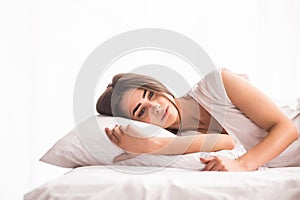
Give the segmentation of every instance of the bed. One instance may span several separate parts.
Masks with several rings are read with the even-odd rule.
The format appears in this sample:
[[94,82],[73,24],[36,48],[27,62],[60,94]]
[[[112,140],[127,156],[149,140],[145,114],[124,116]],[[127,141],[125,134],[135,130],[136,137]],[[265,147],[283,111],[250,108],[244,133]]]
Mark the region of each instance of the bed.
[[[50,181],[30,191],[24,195],[24,200],[40,200],[49,199],[54,200],[79,199],[120,199],[124,200],[141,199],[249,199],[300,199],[300,167],[271,168],[264,166],[253,172],[209,172],[203,171],[205,164],[200,162],[200,157],[215,156],[225,157],[229,159],[236,159],[247,152],[242,146],[236,145],[234,149],[214,152],[199,152],[181,155],[161,155],[143,154],[127,159],[115,162],[115,158],[125,153],[122,149],[112,143],[104,132],[104,127],[114,127],[116,123],[126,126],[133,124],[133,120],[103,116],[94,116],[81,123],[60,139],[45,153],[40,160],[51,165],[72,169],[61,177],[55,180]],[[155,137],[178,137],[164,129],[140,122],[134,122],[134,126],[139,127],[138,134],[145,136],[155,132]]]
[[73,169],[58,179],[50,181],[24,195],[24,200],[63,199],[65,200],[70,199],[82,200],[89,199],[120,199],[124,200],[143,199],[170,199],[174,200],[191,199],[277,199],[283,200],[294,199],[300,199],[300,167],[274,168],[261,168],[257,171],[251,172],[208,172],[174,168],[145,167],[139,166],[121,166],[110,165],[106,166],[86,166]]

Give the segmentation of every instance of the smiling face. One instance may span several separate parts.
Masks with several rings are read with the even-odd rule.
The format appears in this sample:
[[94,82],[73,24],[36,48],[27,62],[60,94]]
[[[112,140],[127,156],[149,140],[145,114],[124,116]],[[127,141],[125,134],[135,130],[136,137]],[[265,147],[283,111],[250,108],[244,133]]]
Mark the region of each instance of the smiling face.
[[122,98],[120,104],[120,108],[121,106],[123,112],[127,114],[131,119],[153,124],[164,128],[173,127],[178,123],[179,119],[178,112],[175,106],[175,102],[174,98],[170,95],[163,93],[162,94],[153,92],[148,90],[140,89],[128,89],[124,94]]

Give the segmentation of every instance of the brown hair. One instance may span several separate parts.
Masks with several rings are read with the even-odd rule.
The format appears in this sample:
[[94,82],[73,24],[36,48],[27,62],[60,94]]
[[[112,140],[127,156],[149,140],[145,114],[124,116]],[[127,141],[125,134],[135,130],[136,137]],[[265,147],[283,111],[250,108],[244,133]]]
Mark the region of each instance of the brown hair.
[[96,105],[96,109],[99,114],[102,114],[112,116],[122,117],[129,118],[129,116],[122,111],[119,104],[125,92],[130,89],[144,89],[158,93],[166,93],[174,97],[174,95],[161,83],[157,80],[148,76],[138,74],[130,73],[122,73],[114,76],[111,83],[107,86],[107,88],[104,92],[99,98]]

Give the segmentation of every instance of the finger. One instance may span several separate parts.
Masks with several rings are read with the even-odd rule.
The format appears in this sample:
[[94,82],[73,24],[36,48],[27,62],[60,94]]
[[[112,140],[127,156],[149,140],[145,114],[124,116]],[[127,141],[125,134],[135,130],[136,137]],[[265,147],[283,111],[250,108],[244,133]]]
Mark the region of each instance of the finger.
[[115,131],[113,131],[111,135],[112,135],[112,137],[115,142],[114,143],[118,144],[120,141],[119,137],[117,136]]
[[119,141],[121,136],[122,135],[120,129],[117,127],[113,129],[112,131],[113,135],[116,135],[114,136],[118,138]]
[[204,169],[204,171],[211,171],[211,170],[216,164],[217,163],[213,160],[214,161],[209,161],[206,165]]
[[127,127],[121,126],[118,128],[124,133],[128,132],[128,128],[130,125],[125,126]]
[[119,139],[113,134],[112,135],[112,139],[113,143],[118,144],[119,143]]
[[108,136],[111,141],[112,139],[112,132],[109,128],[105,128],[106,135]]
[[211,161],[215,159],[215,157],[205,157],[207,158],[203,157],[200,157],[200,161],[204,163],[209,163],[207,162]]
[[125,133],[131,134],[131,135],[133,136],[135,135],[132,135],[133,134],[137,131],[134,125],[130,124],[126,125],[128,126],[120,126],[120,129]]
[[105,131],[107,135],[112,142],[116,144],[119,142],[118,138],[115,136],[109,128],[105,128]]
[[222,159],[219,157],[215,157],[215,165],[209,170],[212,171],[222,171],[224,169],[224,165]]
[[223,166],[222,167],[221,163],[215,163],[215,165],[209,170],[212,171],[221,171],[221,170]]
[[105,128],[106,135],[110,138],[111,138],[112,131],[108,128]]
[[114,127],[114,129],[119,129],[120,125],[116,124]]

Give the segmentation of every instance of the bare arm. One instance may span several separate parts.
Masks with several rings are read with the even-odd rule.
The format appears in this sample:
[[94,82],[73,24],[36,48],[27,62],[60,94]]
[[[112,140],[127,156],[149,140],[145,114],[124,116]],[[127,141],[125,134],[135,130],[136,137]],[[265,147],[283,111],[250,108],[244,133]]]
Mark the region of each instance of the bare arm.
[[156,144],[149,146],[152,147],[150,151],[154,150],[153,152],[157,154],[184,154],[198,152],[209,152],[222,150],[227,149],[229,150],[234,148],[234,141],[229,135],[216,133],[218,134],[203,134],[192,136],[184,136],[173,138],[156,138],[155,143]]
[[204,151],[208,152],[212,151],[216,151],[226,149],[233,149],[234,145],[234,141],[229,135],[221,134],[203,134],[187,136],[173,137],[157,137],[147,138],[137,137],[138,134],[134,134],[135,130],[130,127],[130,126],[124,129],[117,126],[113,130],[105,129],[106,132],[111,141],[123,149],[128,152],[135,153],[147,153],[165,155],[172,155],[192,153],[197,152]]
[[[237,107],[256,124],[267,131],[268,135],[257,145],[235,161],[223,161],[217,160],[216,163],[220,164],[219,169],[215,164],[207,167],[207,170],[254,170],[276,157],[288,147],[292,142],[298,138],[297,130],[293,124],[277,106],[273,102],[257,89],[244,79],[230,72],[222,70],[222,74],[223,82],[228,96],[233,103]],[[202,161],[207,160],[209,159],[202,159]]]

